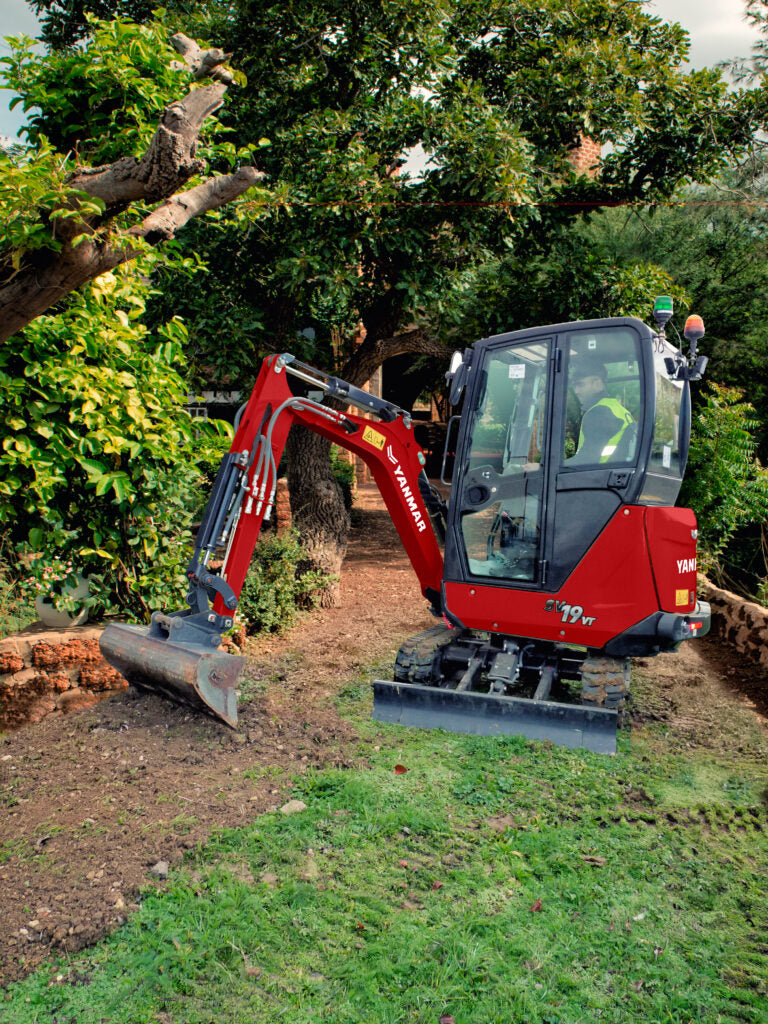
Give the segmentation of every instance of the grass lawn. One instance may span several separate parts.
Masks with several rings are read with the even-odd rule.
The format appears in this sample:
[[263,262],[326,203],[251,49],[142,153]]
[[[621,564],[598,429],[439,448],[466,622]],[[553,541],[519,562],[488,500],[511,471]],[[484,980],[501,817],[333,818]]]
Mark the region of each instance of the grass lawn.
[[276,811],[259,817],[251,826],[216,835],[172,873],[164,893],[148,895],[128,923],[99,946],[45,967],[0,995],[0,1020],[15,1024],[260,1024],[328,1022],[335,1024],[434,1024],[449,1016],[458,1024],[575,1024],[579,1022],[768,1022],[767,782],[764,739],[754,732],[737,753],[724,745],[687,749],[659,725],[622,736],[617,757],[575,752],[514,738],[478,739],[370,723],[369,682],[363,679],[340,698],[340,707],[360,729],[359,751],[368,767],[298,775],[287,797],[303,800],[307,809],[289,816]]

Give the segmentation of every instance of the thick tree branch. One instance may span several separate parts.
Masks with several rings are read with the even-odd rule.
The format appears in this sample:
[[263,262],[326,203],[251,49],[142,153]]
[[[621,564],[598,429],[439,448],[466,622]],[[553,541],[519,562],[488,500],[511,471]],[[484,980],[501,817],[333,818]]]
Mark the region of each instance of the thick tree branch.
[[416,328],[390,337],[377,338],[370,333],[346,363],[340,374],[342,378],[360,387],[370,380],[385,360],[407,353],[415,353],[446,358],[448,353],[445,345],[436,339],[425,328]]
[[[185,191],[180,191],[189,179],[204,170],[204,162],[197,157],[199,134],[205,120],[221,107],[232,73],[222,66],[229,56],[218,49],[203,50],[192,40],[180,33],[171,40],[197,78],[214,78],[214,83],[192,89],[184,98],[168,105],[162,113],[158,126],[144,156],[122,158],[109,165],[93,168],[79,167],[67,183],[72,187],[104,202],[107,210],[100,218],[72,217],[55,221],[56,240],[64,245],[59,252],[39,250],[0,285],[0,341],[8,338],[70,293],[101,274],[135,257],[140,250],[138,238],[154,245],[173,237],[192,218],[231,202],[264,177],[254,167],[245,167],[232,174],[213,178]],[[99,229],[134,202],[162,202],[159,206],[129,231],[109,234]]]
[[231,202],[264,176],[254,168],[246,167],[231,175],[217,177],[170,198],[145,218],[142,224],[104,240],[95,234],[92,239],[82,240],[76,247],[66,244],[60,253],[54,254],[47,266],[22,269],[5,285],[0,288],[0,343],[11,336],[68,294],[101,274],[135,258],[140,250],[136,245],[136,239],[141,238],[153,245],[168,240],[192,218]]
[[163,112],[158,128],[143,158],[125,157],[112,164],[95,168],[78,168],[67,184],[105,201],[108,210],[141,200],[154,201],[168,197],[191,177],[203,170],[205,163],[197,158],[196,153],[200,130],[205,119],[221,107],[226,86],[219,83],[192,90],[184,99],[168,105]]
[[192,71],[196,79],[210,78],[228,85],[234,81],[234,76],[230,70],[222,66],[233,54],[226,54],[218,48],[202,50],[196,42],[182,33],[176,33],[170,40],[175,49],[181,54],[186,64]]
[[172,196],[144,219],[141,226],[132,228],[129,233],[144,238],[152,244],[172,238],[187,222],[195,217],[218,208],[234,200],[266,176],[251,166],[242,168],[233,174],[210,179],[178,195]]

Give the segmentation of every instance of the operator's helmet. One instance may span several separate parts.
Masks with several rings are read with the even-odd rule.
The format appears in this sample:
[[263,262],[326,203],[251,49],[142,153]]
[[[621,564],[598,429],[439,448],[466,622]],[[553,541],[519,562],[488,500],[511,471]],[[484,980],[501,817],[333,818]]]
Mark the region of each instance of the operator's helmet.
[[585,355],[577,354],[572,355],[572,361],[570,369],[570,383],[595,376],[605,382],[607,378],[607,374],[605,365],[597,356],[590,354]]

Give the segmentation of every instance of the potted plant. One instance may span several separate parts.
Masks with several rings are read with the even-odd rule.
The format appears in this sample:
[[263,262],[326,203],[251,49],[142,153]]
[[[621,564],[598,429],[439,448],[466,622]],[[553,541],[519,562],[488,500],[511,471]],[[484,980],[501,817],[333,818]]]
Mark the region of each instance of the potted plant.
[[26,589],[34,596],[36,613],[43,624],[53,628],[82,625],[88,620],[89,612],[87,601],[89,593],[89,584],[87,578],[75,570],[72,562],[57,557],[49,558],[39,556],[31,562],[30,574],[24,582]]

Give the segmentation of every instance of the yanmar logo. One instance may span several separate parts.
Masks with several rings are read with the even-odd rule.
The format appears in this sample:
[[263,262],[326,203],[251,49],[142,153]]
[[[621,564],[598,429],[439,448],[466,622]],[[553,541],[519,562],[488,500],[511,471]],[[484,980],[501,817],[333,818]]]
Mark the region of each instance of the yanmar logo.
[[394,467],[393,472],[400,486],[406,504],[412,514],[417,531],[422,533],[426,528],[426,523],[419,509],[413,493],[408,485],[408,482],[396,456],[393,454],[390,444],[386,449],[387,458]]
[[697,563],[695,558],[691,559],[682,559],[677,560],[677,567],[678,573],[683,574],[681,573],[695,572],[697,568]]

